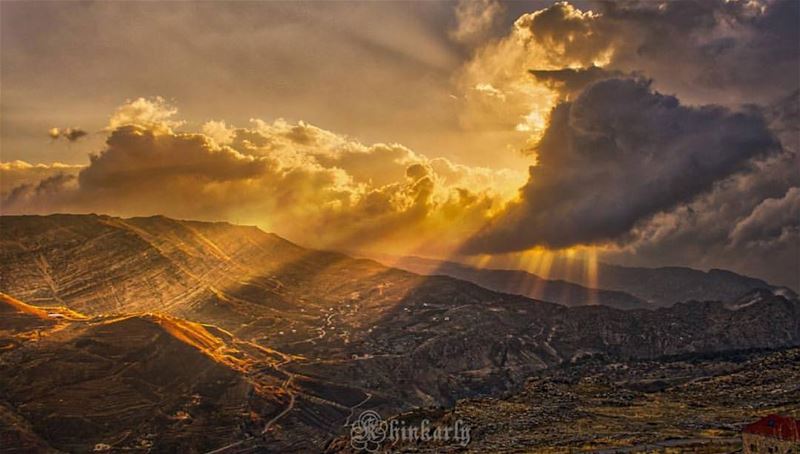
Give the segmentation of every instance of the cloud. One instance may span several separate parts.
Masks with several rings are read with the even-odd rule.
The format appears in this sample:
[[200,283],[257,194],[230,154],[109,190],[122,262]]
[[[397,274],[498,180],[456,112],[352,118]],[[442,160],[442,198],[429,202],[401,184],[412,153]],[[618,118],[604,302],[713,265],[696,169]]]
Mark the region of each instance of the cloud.
[[88,193],[114,192],[123,197],[129,197],[128,190],[148,192],[147,187],[170,185],[177,181],[178,186],[188,180],[201,186],[206,183],[239,181],[257,177],[265,172],[266,161],[243,155],[228,147],[216,146],[213,141],[203,135],[162,133],[136,125],[127,125],[118,128],[112,132],[106,142],[107,147],[102,153],[90,156],[90,165],[79,173],[80,189]]
[[494,0],[460,0],[457,5],[455,12],[456,20],[456,25],[450,32],[451,38],[460,43],[473,46],[486,40],[486,39],[499,24],[499,20],[505,9],[503,5],[498,1]]
[[129,100],[117,109],[111,116],[108,123],[107,130],[111,131],[122,126],[135,125],[161,132],[168,133],[182,125],[183,121],[177,121],[172,119],[177,113],[177,108],[173,107],[163,97],[155,97],[153,98],[138,98],[133,100]]
[[19,160],[7,162],[0,162],[0,198],[5,197],[12,189],[25,185],[32,185],[50,177],[61,174],[71,175],[75,175],[85,166],[81,165],[73,165],[56,162],[49,164],[33,164]]
[[[715,267],[730,268],[796,287],[798,235],[795,228],[778,223],[751,232],[765,237],[746,241],[732,230],[752,216],[766,199],[781,199],[800,183],[800,162],[798,158],[798,70],[800,66],[799,3],[791,0],[759,1],[702,1],[698,2],[595,2],[590,12],[562,2],[519,16],[505,36],[479,47],[455,78],[463,91],[461,122],[476,129],[529,131],[530,136],[524,149],[536,156],[529,181],[520,193],[520,199],[466,245],[465,251],[513,251],[538,243],[556,247],[584,243],[603,244],[603,258],[631,265],[659,266],[678,263],[702,268]],[[608,89],[622,79],[648,81],[652,94],[631,99],[623,92]],[[605,98],[599,106],[600,91],[622,96]],[[764,146],[745,147],[750,137]],[[492,88],[491,93],[474,89],[479,86]],[[772,239],[768,232],[782,232]]]
[[[538,83],[528,70],[545,71],[557,71],[576,66],[583,67],[594,65],[595,54],[602,54],[601,50],[609,47],[607,43],[596,41],[590,25],[596,16],[592,13],[580,11],[566,3],[557,3],[551,7],[521,16],[516,20],[507,35],[491,41],[476,49],[472,58],[464,64],[455,77],[456,86],[463,95],[460,105],[459,119],[464,129],[494,131],[517,131],[537,138],[546,128],[548,114],[559,98],[557,90],[546,82]],[[570,45],[574,42],[599,43],[600,48],[583,49],[579,52]],[[589,55],[593,58],[581,58],[572,54]],[[524,138],[516,143],[525,143]]]
[[73,189],[76,175],[61,172],[50,176],[49,176],[35,183],[25,183],[12,188],[8,193],[4,195],[0,208],[4,211],[6,207],[23,206],[27,212],[38,212],[42,210],[47,210],[52,206],[67,196],[67,191]]
[[800,61],[800,33],[796,24],[800,16],[800,4],[793,0],[779,0],[763,2],[713,0],[707,1],[657,2],[601,2],[597,11],[581,11],[566,3],[557,3],[546,9],[522,16],[516,24],[526,32],[525,46],[537,45],[544,60],[554,66],[565,68],[600,66],[610,70],[640,73],[653,80],[657,89],[676,94],[692,103],[713,103],[733,105],[745,102],[771,102],[798,87],[797,68]]
[[542,83],[554,91],[558,92],[563,100],[569,100],[575,97],[587,86],[596,81],[624,76],[624,74],[618,71],[609,71],[596,66],[591,66],[587,68],[569,68],[550,70],[530,70],[529,72],[537,81]]
[[769,130],[762,115],[755,111],[734,112],[719,106],[682,106],[676,98],[653,91],[649,82],[638,79],[610,79],[592,84],[573,101],[560,104],[552,113],[549,126],[536,148],[539,164],[530,168],[530,180],[520,191],[520,201],[512,205],[466,245],[466,251],[492,253],[517,251],[540,245],[557,248],[581,244],[606,243],[621,238],[640,222],[693,200],[712,189],[715,183],[752,168],[752,160],[780,150],[780,144]]
[[[738,174],[716,183],[711,191],[698,197],[692,202],[660,214],[638,225],[614,248],[605,250],[604,257],[615,262],[638,266],[662,266],[666,263],[680,263],[702,269],[715,268],[733,269],[745,274],[763,278],[772,283],[800,288],[798,277],[800,272],[797,252],[800,248],[800,233],[793,225],[790,217],[785,225],[776,217],[770,227],[758,230],[766,235],[762,238],[742,237],[743,230],[734,236],[733,231],[747,219],[763,218],[753,213],[767,200],[783,200],[792,189],[800,187],[799,131],[797,93],[761,109],[773,133],[781,140],[782,152],[755,161],[752,171]],[[777,236],[766,234],[771,231],[781,233]]]
[[[205,123],[204,133],[175,131],[177,110],[161,100],[138,99],[115,111],[104,149],[90,156],[90,163],[76,174],[20,184],[3,197],[3,213],[101,212],[119,215],[165,214],[173,217],[225,220],[259,225],[311,246],[367,249],[373,246],[388,251],[420,247],[445,254],[500,209],[524,179],[521,173],[458,165],[442,158],[430,159],[398,144],[366,144],[303,122],[252,120],[247,128],[232,127],[221,122]],[[2,164],[22,172],[33,169],[21,164]]]
[[208,121],[203,125],[201,130],[203,134],[210,137],[215,140],[216,143],[224,145],[230,144],[233,140],[235,136],[235,128],[228,127],[224,121]]
[[782,198],[772,198],[766,199],[757,206],[749,216],[736,225],[731,234],[731,239],[734,245],[741,245],[756,242],[769,242],[778,241],[785,236],[792,235],[796,236],[800,227],[800,187],[794,187],[789,189]]
[[712,190],[689,203],[658,215],[638,225],[614,248],[605,251],[606,260],[639,266],[662,266],[666,263],[680,263],[702,269],[713,268],[734,269],[744,274],[761,277],[773,283],[799,287],[797,253],[800,243],[800,234],[789,225],[784,226],[774,225],[775,229],[786,233],[776,237],[767,237],[754,241],[736,241],[733,232],[744,220],[748,219],[765,200],[782,198],[794,187],[800,187],[800,165],[796,155],[784,148],[784,152],[755,162],[752,172],[741,173],[715,184]]
[[607,30],[606,40],[613,43],[614,53],[607,67],[624,71],[640,71],[654,80],[658,89],[673,93],[690,103],[716,103],[731,106],[743,103],[770,103],[797,88],[799,83],[797,69],[800,64],[800,29],[796,26],[800,15],[800,3],[794,0],[754,1],[734,1],[716,0],[710,1],[617,4],[609,2],[602,4],[600,30]]
[[[800,60],[800,3],[794,0],[754,1],[709,0],[662,2],[639,1],[621,2],[597,2],[595,10],[582,10],[564,1],[520,16],[505,36],[485,43],[459,71],[455,79],[462,96],[460,120],[465,128],[531,132],[535,141],[546,128],[547,113],[561,100],[574,98],[588,83],[611,76],[634,75],[652,80],[653,86],[658,91],[675,95],[688,105],[717,104],[733,108],[750,103],[768,104],[798,88]],[[492,91],[475,89],[492,86]]]
[[74,142],[88,135],[88,133],[84,130],[76,128],[68,128],[60,129],[55,127],[48,130],[48,134],[54,141],[60,138],[64,138],[70,142]]
[[533,51],[538,48],[545,65],[562,67],[585,66],[592,64],[600,65],[602,60],[606,60],[613,49],[613,43],[604,28],[602,16],[592,11],[583,11],[566,2],[558,2],[549,7],[532,13],[522,15],[515,23],[515,32],[518,32],[518,38]]

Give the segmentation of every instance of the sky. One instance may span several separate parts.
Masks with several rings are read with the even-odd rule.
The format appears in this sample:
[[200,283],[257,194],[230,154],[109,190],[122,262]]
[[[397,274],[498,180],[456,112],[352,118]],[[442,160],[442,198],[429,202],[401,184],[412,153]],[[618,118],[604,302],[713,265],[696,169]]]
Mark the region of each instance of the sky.
[[800,288],[800,162],[798,158],[798,86],[800,79],[800,2],[789,0],[642,2],[474,1],[442,2],[0,2],[0,213],[94,212],[125,216],[162,214],[174,217],[255,224],[307,246],[470,260],[528,268],[548,254],[579,255],[627,265],[725,268]]

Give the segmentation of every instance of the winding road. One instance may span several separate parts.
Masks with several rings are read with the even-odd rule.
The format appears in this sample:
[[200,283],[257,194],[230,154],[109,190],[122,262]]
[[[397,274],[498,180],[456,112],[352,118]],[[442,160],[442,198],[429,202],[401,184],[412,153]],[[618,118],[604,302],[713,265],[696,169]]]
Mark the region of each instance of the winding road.
[[285,373],[290,376],[284,383],[282,387],[287,393],[290,397],[289,403],[287,407],[277,415],[267,422],[264,428],[261,433],[262,435],[266,434],[272,425],[284,416],[290,411],[294,408],[296,397],[289,387],[294,379],[295,375],[287,372],[281,369],[280,370],[276,365],[276,369]]

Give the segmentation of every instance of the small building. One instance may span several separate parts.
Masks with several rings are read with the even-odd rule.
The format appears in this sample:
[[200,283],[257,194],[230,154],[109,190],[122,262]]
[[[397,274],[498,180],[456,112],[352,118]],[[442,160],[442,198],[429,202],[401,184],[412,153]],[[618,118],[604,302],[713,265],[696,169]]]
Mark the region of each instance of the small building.
[[745,427],[742,432],[743,454],[800,454],[800,421],[790,417],[777,415],[769,415]]

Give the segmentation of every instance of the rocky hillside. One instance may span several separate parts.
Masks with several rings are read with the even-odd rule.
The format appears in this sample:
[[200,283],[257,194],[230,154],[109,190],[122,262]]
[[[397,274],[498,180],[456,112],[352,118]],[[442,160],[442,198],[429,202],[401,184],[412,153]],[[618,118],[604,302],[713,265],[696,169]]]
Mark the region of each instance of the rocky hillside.
[[[470,443],[465,450],[454,449],[454,443],[439,443],[384,445],[385,452],[439,453],[443,452],[496,453],[528,452],[547,453],[593,452],[597,453],[684,452],[719,453],[741,452],[741,428],[771,413],[800,418],[800,348],[774,351],[742,352],[715,356],[687,355],[654,361],[607,362],[588,360],[551,369],[528,381],[520,392],[502,399],[482,398],[459,401],[452,410],[432,409],[416,410],[396,417],[408,425],[428,418],[432,426],[449,425],[457,418],[470,427]],[[348,437],[342,437],[331,442],[327,449],[328,454],[353,452]]]

